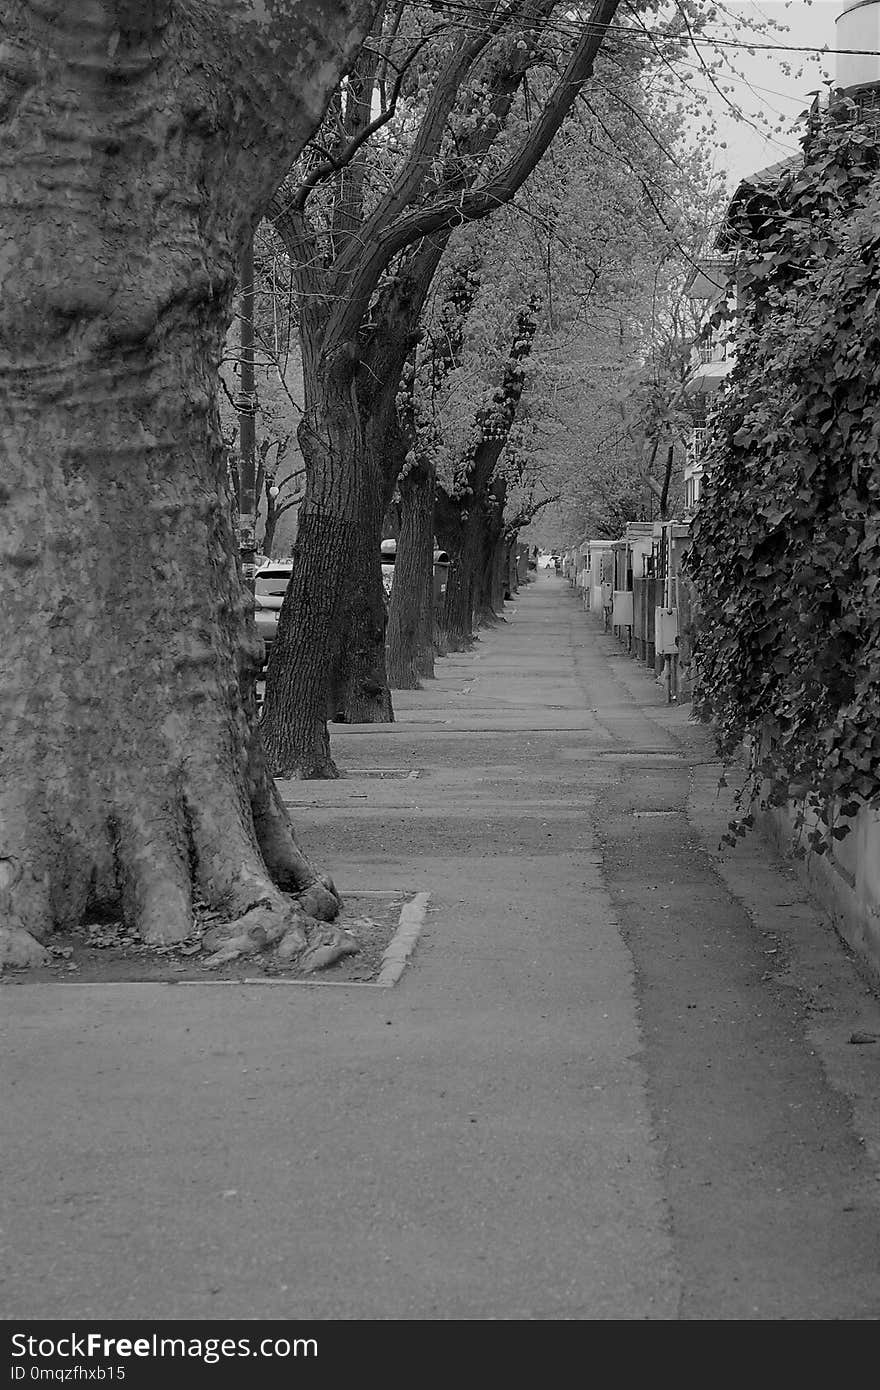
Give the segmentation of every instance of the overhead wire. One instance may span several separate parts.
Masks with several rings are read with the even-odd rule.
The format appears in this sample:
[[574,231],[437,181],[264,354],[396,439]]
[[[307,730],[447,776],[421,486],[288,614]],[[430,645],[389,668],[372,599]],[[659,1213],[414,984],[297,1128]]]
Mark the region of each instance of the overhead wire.
[[[712,46],[738,49],[800,53],[822,56],[880,56],[880,49],[854,48],[833,48],[827,45],[802,45],[764,42],[747,38],[723,37],[701,28],[695,35],[695,39]],[[608,33],[666,39],[670,42],[692,46],[689,37],[682,33],[675,34],[665,30],[650,30],[640,25],[622,25],[613,23],[604,26]],[[459,0],[413,0],[413,9],[428,10],[435,13],[439,10],[471,19],[475,19],[471,7]],[[584,21],[571,20],[568,24],[551,19],[542,22],[542,31],[574,37],[582,30]],[[457,26],[475,31],[481,31],[482,26],[475,22]],[[516,16],[511,16],[510,23],[516,22]]]

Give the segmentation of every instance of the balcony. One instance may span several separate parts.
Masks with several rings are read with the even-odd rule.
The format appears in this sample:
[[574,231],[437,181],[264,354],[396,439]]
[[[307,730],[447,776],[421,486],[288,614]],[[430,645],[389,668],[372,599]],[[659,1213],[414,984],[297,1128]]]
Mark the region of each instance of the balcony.
[[708,427],[694,427],[687,442],[685,473],[686,478],[702,472],[703,460],[706,450],[708,435]]
[[698,357],[701,364],[710,364],[723,362],[725,358],[725,347],[722,341],[717,338],[713,337],[705,341],[701,341],[697,346]]

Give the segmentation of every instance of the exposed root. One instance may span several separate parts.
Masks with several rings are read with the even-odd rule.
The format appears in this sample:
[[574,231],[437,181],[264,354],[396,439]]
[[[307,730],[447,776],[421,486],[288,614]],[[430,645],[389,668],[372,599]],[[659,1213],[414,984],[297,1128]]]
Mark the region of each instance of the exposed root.
[[254,750],[251,757],[251,784],[250,789],[255,829],[264,861],[276,886],[296,897],[303,912],[307,915],[328,921],[334,920],[340,910],[341,902],[332,880],[316,871],[297,845],[288,814],[274,783],[266,774],[261,754]]
[[50,958],[49,952],[25,929],[13,927],[0,927],[0,971],[6,967],[19,969],[46,964]]
[[[94,791],[93,801],[71,798],[48,814],[33,815],[4,798],[4,836],[0,844],[0,968],[23,969],[50,964],[52,931],[73,931],[95,919],[121,922],[129,935],[160,951],[182,945],[212,966],[264,952],[312,971],[358,949],[346,931],[322,926],[339,916],[341,902],[331,878],[318,872],[298,847],[287,810],[267,772],[255,720],[251,725],[249,756],[238,759],[234,725],[225,749],[226,759],[196,756],[151,777],[118,779]],[[203,908],[225,924],[201,935]]]
[[342,928],[319,922],[310,933],[308,948],[299,959],[298,963],[303,970],[309,973],[325,968],[344,956],[357,953],[359,948],[353,937]]
[[304,913],[311,917],[327,922],[335,920],[342,905],[342,901],[331,878],[323,874],[307,889],[297,895],[297,902]]
[[210,953],[204,961],[205,966],[215,967],[260,953],[271,952],[279,962],[295,963],[308,973],[327,966],[346,955],[356,953],[359,947],[353,937],[342,928],[317,921],[292,905],[284,912],[261,904],[234,921],[211,929],[205,934],[202,944]]

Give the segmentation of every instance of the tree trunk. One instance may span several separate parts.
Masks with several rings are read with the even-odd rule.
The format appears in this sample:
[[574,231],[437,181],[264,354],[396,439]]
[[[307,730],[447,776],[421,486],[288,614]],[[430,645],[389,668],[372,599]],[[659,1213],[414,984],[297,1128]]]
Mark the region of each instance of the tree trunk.
[[371,455],[366,452],[359,470],[360,490],[356,526],[352,532],[347,581],[344,585],[346,605],[337,653],[333,677],[330,717],[338,722],[362,724],[394,722],[394,712],[386,670],[387,607],[382,580],[380,550],[385,506],[381,476],[374,467]]
[[[301,855],[263,759],[252,694],[258,654],[250,598],[240,579],[216,405],[217,368],[230,315],[235,263],[254,216],[314,128],[355,29],[352,4],[317,14],[318,26],[285,38],[265,12],[214,13],[204,33],[197,12],[183,28],[172,5],[71,7],[47,3],[4,6],[4,29],[16,76],[1,118],[0,189],[5,251],[0,299],[0,631],[3,743],[0,761],[0,961],[40,959],[35,942],[95,911],[119,913],[148,942],[180,941],[192,931],[194,890],[230,919],[230,935],[260,928],[264,943],[303,929],[304,914],[334,915],[338,899]],[[299,894],[296,908],[280,889]]]
[[272,557],[272,548],[274,544],[275,533],[280,515],[274,498],[268,496],[268,490],[264,490],[264,496],[266,500],[266,513],[261,544],[261,554]]
[[388,675],[392,689],[419,689],[421,678],[434,678],[433,551],[433,525],[434,469],[426,460],[415,464],[399,482],[401,520],[389,610],[388,639]]
[[300,508],[292,572],[268,666],[262,729],[269,762],[277,776],[305,778],[337,777],[338,771],[330,751],[328,720],[342,718],[350,722],[388,722],[393,716],[384,667],[385,611],[379,556],[384,493],[365,445],[360,418],[353,401],[356,358],[349,344],[332,355],[324,354],[316,368],[305,372],[306,410],[298,431],[306,472],[306,490]]
[[518,574],[516,561],[517,555],[517,547],[516,536],[506,541],[505,552],[504,569],[505,599],[512,598],[517,591],[519,586]]
[[451,499],[438,488],[435,515],[438,539],[451,557],[445,599],[438,613],[438,625],[440,640],[444,649],[450,651],[465,650],[474,643],[475,585],[479,560],[481,527],[472,498],[466,499],[471,505],[465,507],[460,499]]
[[480,510],[480,558],[476,589],[476,619],[479,626],[493,626],[503,619],[503,591],[501,567],[503,560],[504,529],[503,520],[503,508],[505,497],[504,480],[494,480],[484,505]]
[[491,591],[491,604],[494,611],[502,620],[506,591],[507,547],[502,532],[496,539],[493,552]]

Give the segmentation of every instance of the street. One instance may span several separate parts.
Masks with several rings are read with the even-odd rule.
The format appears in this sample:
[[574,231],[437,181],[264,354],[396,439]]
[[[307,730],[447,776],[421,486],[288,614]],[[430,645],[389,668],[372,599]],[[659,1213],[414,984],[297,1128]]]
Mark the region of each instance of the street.
[[2,987],[3,1318],[677,1320],[876,1319],[880,1314],[880,1001],[793,872],[755,837],[722,854],[717,845],[728,818],[709,735],[583,610],[565,580],[544,569],[506,605],[507,622],[484,632],[471,651],[437,660],[438,678],[419,692],[394,692],[395,724],[331,727],[340,781],[280,783],[305,851],[349,891],[398,887],[431,894],[427,918],[410,963],[394,988],[315,984],[218,986],[7,984]]

